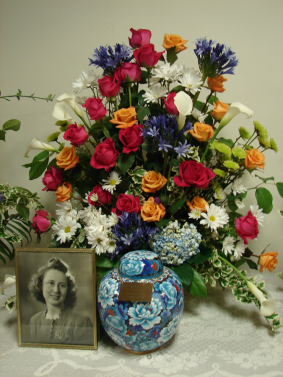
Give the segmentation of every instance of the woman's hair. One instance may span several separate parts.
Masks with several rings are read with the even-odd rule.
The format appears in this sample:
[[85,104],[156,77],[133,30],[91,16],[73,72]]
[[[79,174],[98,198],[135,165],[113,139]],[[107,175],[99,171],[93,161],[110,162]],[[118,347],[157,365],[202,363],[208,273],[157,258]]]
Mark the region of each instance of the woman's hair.
[[74,276],[71,274],[69,265],[63,261],[59,258],[53,257],[48,261],[46,265],[39,268],[36,274],[33,275],[29,284],[29,289],[32,296],[38,301],[45,304],[45,299],[44,299],[42,290],[43,280],[46,272],[50,270],[57,270],[62,272],[66,275],[67,281],[67,292],[66,297],[64,301],[64,306],[67,307],[72,308],[75,306],[77,297],[77,288]]

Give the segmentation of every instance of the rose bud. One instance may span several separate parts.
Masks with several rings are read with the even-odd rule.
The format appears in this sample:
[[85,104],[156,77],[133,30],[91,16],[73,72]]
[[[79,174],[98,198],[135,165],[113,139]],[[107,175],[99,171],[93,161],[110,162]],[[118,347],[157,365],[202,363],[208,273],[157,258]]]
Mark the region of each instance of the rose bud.
[[88,139],[88,134],[85,130],[84,126],[82,124],[79,128],[76,123],[69,125],[63,136],[65,140],[69,140],[74,147],[78,147],[80,145],[84,145]]
[[119,132],[119,140],[122,142],[123,146],[123,153],[128,153],[137,151],[138,147],[144,142],[144,138],[141,135],[141,127],[143,126],[138,124],[131,127],[130,128],[122,129]]
[[99,87],[101,94],[105,97],[114,97],[119,93],[120,89],[120,84],[116,82],[116,81],[113,77],[109,76],[105,76],[101,79],[98,79]]
[[89,204],[96,206],[100,206],[105,205],[110,203],[112,196],[112,194],[106,190],[103,190],[102,186],[99,184],[95,186],[88,196],[88,200]]
[[207,168],[202,164],[194,161],[185,161],[180,164],[179,170],[180,176],[176,176],[173,178],[176,185],[179,186],[188,186],[186,187],[194,186],[200,189],[206,189],[209,185],[212,180],[215,176],[215,173],[212,172],[211,169]]
[[239,237],[240,237],[244,240],[244,244],[247,245],[248,243],[247,239],[256,239],[259,232],[258,229],[258,223],[257,219],[253,215],[251,211],[249,211],[246,216],[241,217],[237,218],[235,224],[235,228]]
[[47,187],[41,190],[46,191],[56,191],[59,185],[61,185],[63,181],[63,172],[59,169],[56,168],[52,166],[50,166],[45,172],[44,176],[42,180],[43,184]]
[[167,96],[167,99],[163,98],[163,99],[165,106],[167,112],[173,115],[178,115],[179,113],[179,112],[176,106],[174,101],[174,97],[175,97],[177,93],[173,92]]
[[132,28],[130,30],[132,33],[132,38],[129,38],[129,43],[132,48],[139,48],[146,44],[148,44],[150,43],[151,33],[149,30],[143,29],[136,30]]
[[140,81],[141,75],[141,70],[140,66],[136,63],[130,63],[126,62],[121,66],[123,67],[119,67],[115,70],[114,77],[117,82],[121,83],[125,81],[133,82]]
[[260,268],[260,272],[264,271],[262,270],[264,269],[268,271],[273,271],[276,267],[278,263],[278,260],[275,258],[279,255],[278,254],[277,252],[267,252],[269,253],[264,253],[260,256],[258,264],[259,264]]
[[85,102],[85,104],[81,106],[84,107],[87,109],[87,110],[91,120],[99,120],[103,118],[106,114],[108,110],[106,109],[105,108],[102,102],[102,99],[100,98],[88,98]]
[[51,220],[52,218],[50,214],[43,210],[38,210],[32,220],[33,220],[32,227],[35,231],[35,233],[37,233],[41,234],[49,230],[51,226]]
[[135,50],[133,54],[137,62],[140,66],[152,67],[155,66],[164,52],[165,51],[159,52],[157,52],[153,49],[155,48],[153,44],[147,44],[145,45],[139,49]]
[[98,169],[104,168],[106,172],[107,171],[108,172],[110,168],[115,166],[117,160],[120,153],[116,150],[114,141],[110,138],[107,138],[104,142],[101,143],[96,146],[95,151],[91,159],[90,164],[93,168]]

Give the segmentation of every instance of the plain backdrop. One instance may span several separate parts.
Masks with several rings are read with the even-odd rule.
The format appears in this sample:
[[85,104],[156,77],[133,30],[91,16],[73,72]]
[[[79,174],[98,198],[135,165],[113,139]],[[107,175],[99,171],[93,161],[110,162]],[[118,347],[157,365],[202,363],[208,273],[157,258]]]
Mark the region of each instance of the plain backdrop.
[[[187,50],[179,54],[178,62],[188,67],[197,68],[197,60],[193,50],[197,38],[206,37],[231,47],[240,61],[235,70],[235,75],[227,75],[226,91],[218,97],[224,102],[241,102],[255,112],[253,118],[248,119],[242,114],[233,119],[224,131],[224,136],[234,139],[238,136],[238,127],[243,126],[253,131],[253,120],[257,120],[268,129],[269,136],[275,138],[280,152],[267,151],[265,171],[257,173],[263,177],[274,177],[274,182],[283,181],[282,172],[283,161],[282,122],[283,109],[282,72],[283,51],[282,47],[283,31],[282,23],[283,4],[282,0],[213,0],[138,1],[134,0],[47,0],[0,0],[0,59],[1,91],[2,95],[16,94],[19,87],[26,96],[34,92],[37,96],[44,97],[52,93],[57,97],[65,92],[72,92],[72,84],[83,70],[93,69],[87,65],[95,49],[102,45],[113,45],[117,43],[128,43],[128,39],[131,35],[130,28],[138,29],[142,28],[151,30],[152,34],[151,40],[157,51],[162,51],[164,33],[177,34],[188,40]],[[36,137],[45,142],[48,135],[56,131],[55,120],[51,114],[55,102],[34,101],[24,98],[19,101],[14,98],[10,102],[0,99],[0,116],[1,126],[6,120],[14,118],[22,121],[20,132],[7,132],[5,143],[1,141],[0,181],[12,185],[25,187],[34,192],[38,192],[45,208],[55,216],[55,194],[51,192],[43,192],[42,178],[29,182],[28,170],[21,166],[31,161],[36,152],[31,152],[29,160],[23,156],[32,138]],[[268,246],[267,251],[277,251],[279,255],[279,265],[277,271],[282,270],[283,262],[282,242],[283,238],[283,219],[278,215],[277,210],[283,210],[283,202],[274,185],[266,187],[273,193],[273,212],[265,216],[265,223],[257,239],[248,243],[255,254],[260,254],[264,248]],[[250,190],[246,202],[248,206],[241,212],[246,215],[250,204],[255,204],[254,190]],[[248,174],[244,183],[250,188],[261,182]],[[51,236],[50,232],[43,240],[40,246],[47,246]]]

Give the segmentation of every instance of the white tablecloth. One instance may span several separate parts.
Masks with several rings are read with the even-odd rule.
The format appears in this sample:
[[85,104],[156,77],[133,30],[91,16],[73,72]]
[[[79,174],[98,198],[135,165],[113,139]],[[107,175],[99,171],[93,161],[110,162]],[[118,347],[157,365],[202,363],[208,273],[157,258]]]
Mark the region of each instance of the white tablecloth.
[[[153,353],[145,355],[132,355],[118,346],[105,334],[99,343],[97,351],[41,348],[18,347],[17,338],[17,322],[16,313],[9,314],[3,304],[5,300],[5,296],[0,297],[0,377],[25,377],[40,376],[57,377],[61,376],[68,377],[74,376],[87,377],[128,377],[132,376],[149,377],[174,376],[179,377],[241,377],[245,376],[254,377],[264,376],[269,377],[283,376],[283,328],[279,329],[277,333],[272,333],[268,324],[253,304],[244,304],[237,302],[229,289],[223,291],[220,287],[208,289],[209,297],[205,299],[195,298],[186,293],[185,306],[181,322],[175,335],[163,348]],[[283,281],[273,275],[264,275],[269,296],[277,300],[277,312],[283,319]],[[13,288],[8,288],[6,292],[6,297],[13,293]]]

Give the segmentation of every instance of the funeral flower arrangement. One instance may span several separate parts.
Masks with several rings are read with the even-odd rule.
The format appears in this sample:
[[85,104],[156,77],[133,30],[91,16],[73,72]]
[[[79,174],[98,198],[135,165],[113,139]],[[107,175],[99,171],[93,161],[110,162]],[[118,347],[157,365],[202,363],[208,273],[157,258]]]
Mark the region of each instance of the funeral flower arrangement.
[[[274,139],[269,139],[267,131],[259,122],[246,120],[248,127],[240,127],[236,141],[222,137],[221,132],[236,115],[243,113],[249,119],[254,112],[239,102],[225,103],[224,88],[227,75],[233,74],[238,62],[234,52],[223,44],[202,37],[196,41],[194,50],[199,67],[189,68],[176,63],[178,54],[185,50],[187,41],[176,35],[165,34],[161,52],[151,42],[151,31],[130,29],[129,46],[122,44],[96,48],[90,62],[98,71],[82,72],[73,85],[73,93],[64,93],[58,97],[52,115],[56,120],[57,131],[50,135],[46,143],[34,138],[28,148],[25,156],[32,150],[40,150],[31,163],[23,165],[29,169],[30,179],[41,177],[45,191],[52,191],[57,202],[56,219],[42,209],[36,212],[32,225],[38,237],[49,230],[53,232],[52,247],[93,248],[97,255],[97,267],[100,278],[111,268],[117,265],[120,257],[127,252],[141,249],[150,250],[160,255],[162,261],[177,273],[185,287],[194,295],[205,297],[207,282],[215,287],[217,280],[223,288],[230,287],[238,301],[255,303],[275,331],[280,325],[274,300],[268,299],[262,283],[238,269],[246,261],[250,268],[273,270],[277,264],[277,253],[273,251],[256,253],[249,250],[249,240],[257,238],[264,221],[264,215],[272,211],[272,194],[262,185],[273,179],[259,176],[261,183],[255,188],[255,203],[246,209],[244,202],[248,189],[244,184],[243,175],[260,173],[265,167],[264,150],[271,149],[278,151]],[[279,194],[283,196],[283,183],[276,183]]]

